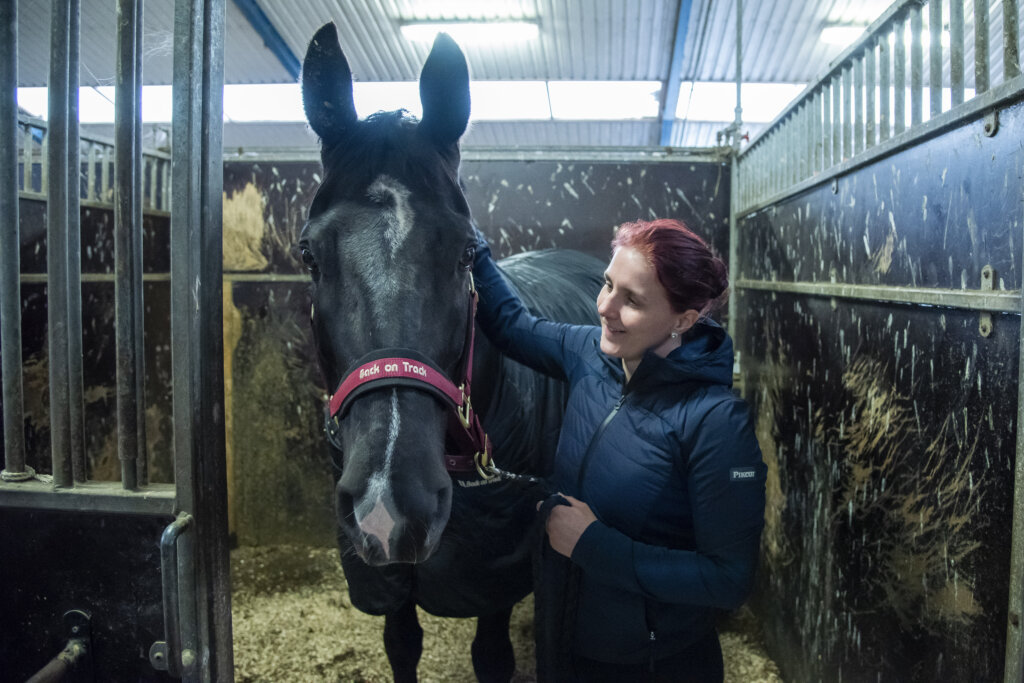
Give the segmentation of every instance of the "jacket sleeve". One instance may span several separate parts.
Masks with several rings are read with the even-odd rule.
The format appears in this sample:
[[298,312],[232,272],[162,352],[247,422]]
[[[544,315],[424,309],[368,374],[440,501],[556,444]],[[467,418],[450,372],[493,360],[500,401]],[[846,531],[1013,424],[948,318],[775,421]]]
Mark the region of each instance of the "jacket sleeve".
[[596,580],[664,602],[707,606],[733,610],[746,600],[752,590],[764,521],[766,467],[762,461],[746,403],[731,399],[714,406],[698,427],[687,469],[687,483],[693,514],[696,550],[680,550],[640,543],[597,520],[587,527],[574,549],[572,559]]
[[473,271],[475,284],[479,295],[479,300],[476,318],[481,328],[490,341],[509,357],[534,369],[560,379],[566,379],[570,371],[570,366],[581,350],[592,328],[555,322],[533,315],[510,286],[491,256],[489,248],[485,245],[478,248]]

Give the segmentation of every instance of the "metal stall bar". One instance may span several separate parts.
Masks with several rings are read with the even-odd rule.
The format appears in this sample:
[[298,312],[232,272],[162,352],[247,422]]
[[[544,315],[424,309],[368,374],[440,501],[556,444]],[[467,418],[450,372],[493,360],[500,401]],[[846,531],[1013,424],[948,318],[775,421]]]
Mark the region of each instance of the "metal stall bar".
[[1018,43],[1019,39],[1018,24],[1018,0],[1003,0],[1003,52],[1004,80],[1008,80],[1020,75],[1019,50]]
[[887,34],[884,34],[878,38],[879,62],[879,131],[878,140],[880,144],[890,138],[890,97],[891,79],[890,56]]
[[137,236],[136,253],[133,288],[136,293],[134,317],[135,325],[134,337],[136,345],[135,353],[136,365],[135,371],[136,419],[137,435],[136,480],[139,485],[148,485],[148,466],[146,428],[144,321],[143,242],[144,231],[142,194],[143,190],[142,111],[142,94],[143,80],[142,76],[143,34],[143,2],[138,0],[135,24],[135,44],[134,87],[137,132],[133,154],[136,164],[135,184],[137,201],[133,218]]
[[84,388],[81,267],[81,213],[80,202],[81,180],[81,163],[79,113],[80,0],[69,0],[68,44],[70,57],[68,73],[68,129],[66,170],[68,179],[67,200],[67,287],[68,315],[67,319],[69,448],[74,482],[85,482],[87,477],[84,438],[85,429],[84,408]]
[[833,164],[842,160],[841,137],[841,90],[840,75],[838,74],[830,81],[830,89],[832,97],[832,120],[831,143],[831,159]]
[[[29,479],[34,473],[26,464],[24,429],[21,328],[18,173],[17,163],[18,131],[16,92],[17,88],[17,0],[0,3],[0,89],[0,205],[0,338],[0,356],[2,360],[3,398],[4,464],[0,477],[6,481]],[[30,174],[31,166],[30,158],[24,163]]]
[[96,146],[90,142],[88,146],[88,153],[86,161],[86,191],[84,201],[92,201],[96,194],[96,169],[97,151]]
[[741,279],[733,284],[738,289],[769,291],[832,298],[903,304],[923,305],[989,312],[1016,313],[1020,311],[1022,298],[1020,290],[970,290],[870,285],[857,285],[827,282],[806,282],[768,281]]
[[[24,192],[29,192],[33,191],[32,178],[33,154],[33,148],[30,129],[26,126],[24,130],[20,133],[23,140],[22,147],[22,187]],[[12,0],[11,8],[16,8],[16,0]],[[16,93],[16,83],[13,89],[12,93]]]
[[[68,173],[53,173],[48,184],[47,266],[48,348],[49,355],[51,452],[54,487],[60,488],[73,486],[73,474],[70,456],[70,433],[69,400],[70,388],[68,360],[68,241]],[[55,2],[52,7],[49,93],[48,166],[56,170],[65,166],[68,156],[68,127],[70,90],[69,81],[70,62],[77,62],[70,53],[69,27],[71,2]]]
[[171,218],[171,321],[175,478],[179,507],[195,517],[195,573],[196,597],[197,643],[183,639],[182,648],[197,649],[201,643],[211,646],[197,658],[197,678],[229,682],[233,678],[229,590],[229,570],[226,531],[226,468],[225,457],[222,316],[222,123],[224,0],[177,0],[175,7],[173,126],[173,188]]
[[864,145],[864,59],[853,59],[853,146],[851,150],[851,156],[863,151]]
[[843,69],[842,84],[843,114],[843,158],[849,158],[853,156],[854,126],[854,79],[855,63],[851,62],[847,69]]
[[[737,212],[736,210],[742,188],[739,185],[739,172],[737,164],[737,154],[733,153],[730,158],[730,174],[731,180],[729,194],[730,203],[729,218],[729,266],[732,279],[740,276],[738,255]],[[742,102],[741,97],[742,75],[742,0],[735,0],[736,14],[736,48],[735,59],[736,101],[734,122],[737,128],[734,138],[734,150],[739,150],[739,130],[742,120]],[[736,318],[737,310],[735,297],[729,297],[727,302],[728,330],[731,335],[736,335]]]
[[865,133],[864,150],[874,146],[876,139],[877,120],[876,95],[876,88],[877,70],[875,50],[872,46],[867,52],[865,60]]
[[[821,173],[774,194],[758,193],[754,200],[743,205],[740,210],[742,215],[775,203],[784,198],[821,184],[885,157],[935,136],[985,112],[1018,100],[1024,89],[1024,76],[1019,76],[1012,81],[993,87],[983,95],[968,100],[956,110],[947,111],[899,136],[893,137],[856,157],[830,165]],[[760,156],[753,157],[743,154],[740,158],[740,172],[746,175],[751,160],[759,160]],[[758,142],[763,139],[763,132],[758,138]],[[756,182],[757,178],[753,177],[749,182]],[[750,151],[756,150],[751,146]]]
[[963,0],[951,0],[950,5],[950,67],[951,89],[951,106],[956,107],[964,102],[964,15]]
[[138,357],[143,351],[137,322],[142,292],[136,281],[137,271],[141,271],[142,249],[142,226],[136,215],[140,200],[141,186],[138,182],[138,167],[141,163],[141,149],[136,143],[141,134],[140,79],[137,72],[138,34],[137,26],[142,21],[142,8],[139,0],[118,0],[117,11],[118,18],[115,105],[115,205],[114,209],[115,285],[117,451],[121,466],[122,487],[132,491],[138,487],[137,460],[144,455],[138,438],[140,416],[142,412],[138,390]]
[[938,115],[942,111],[943,59],[941,38],[942,36],[942,15],[943,9],[942,0],[929,0],[929,117],[932,118]]
[[975,35],[974,46],[975,74],[975,93],[980,94],[987,91],[990,87],[989,78],[989,55],[988,2],[984,0],[974,0],[974,31]]
[[906,91],[907,87],[906,70],[906,60],[905,23],[902,17],[894,21],[894,45],[893,58],[894,74],[893,78],[894,98],[894,135],[900,135],[906,128]]
[[913,5],[909,10],[911,35],[910,66],[911,125],[915,126],[923,122],[923,49],[922,32],[923,28],[922,11],[920,5]]
[[[950,76],[943,72],[944,64],[931,69],[937,57],[945,58],[940,39],[931,41],[928,64],[923,63],[923,6],[928,3],[929,33],[942,26],[936,18],[945,12],[945,1],[903,0],[894,4],[870,26],[863,38],[834,59],[827,71],[739,153],[738,176],[744,184],[738,195],[741,213],[772,202],[768,200],[797,192],[921,140],[942,130],[1009,102],[1024,89],[1024,77],[1019,72],[1019,47],[1018,18],[1021,0],[1002,0],[1004,46],[998,47],[1006,66],[1003,80],[994,88],[989,81],[990,47],[988,37],[988,3],[974,2],[973,27],[965,24],[963,0],[949,0],[950,39]],[[822,169],[814,174],[797,173],[796,181],[788,175],[778,176],[779,162],[774,152],[780,142],[790,138],[802,124],[797,113],[820,93],[822,98]],[[878,114],[866,111],[863,142],[857,118],[862,107],[871,108],[868,92],[860,96],[860,84],[848,85],[850,68],[856,77],[863,61],[865,88],[869,78],[871,53],[878,49]],[[971,66],[963,64],[963,57],[970,54],[962,35],[969,29],[975,31],[973,73],[977,82],[974,95],[965,99]],[[943,112],[942,88],[948,78],[955,106]],[[932,110],[924,116],[923,88],[930,86]],[[878,119],[874,144],[869,143],[867,129],[876,114]],[[847,147],[846,126],[852,120],[851,145]],[[849,109],[848,93],[857,114]]]

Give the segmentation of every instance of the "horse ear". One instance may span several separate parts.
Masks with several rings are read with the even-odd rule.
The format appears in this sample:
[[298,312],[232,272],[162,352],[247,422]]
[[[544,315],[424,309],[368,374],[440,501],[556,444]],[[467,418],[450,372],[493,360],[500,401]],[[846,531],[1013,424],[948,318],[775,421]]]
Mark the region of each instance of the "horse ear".
[[354,107],[352,77],[350,68],[340,46],[334,22],[323,25],[316,33],[309,44],[302,68],[302,91],[305,114],[310,125],[323,142],[327,144],[337,141],[358,118]]
[[422,69],[419,85],[423,114],[419,129],[426,131],[439,144],[455,144],[465,131],[469,121],[470,109],[469,74],[465,57],[455,41],[445,33],[439,33],[435,39],[432,49]]

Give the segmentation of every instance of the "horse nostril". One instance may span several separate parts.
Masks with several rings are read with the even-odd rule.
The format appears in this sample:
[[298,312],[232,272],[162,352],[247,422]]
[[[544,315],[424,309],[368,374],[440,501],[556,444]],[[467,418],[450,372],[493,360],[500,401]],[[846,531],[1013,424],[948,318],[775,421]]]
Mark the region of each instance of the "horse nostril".
[[353,513],[354,509],[354,500],[351,494],[339,489],[337,496],[337,515],[340,521],[344,522],[348,520],[354,523]]

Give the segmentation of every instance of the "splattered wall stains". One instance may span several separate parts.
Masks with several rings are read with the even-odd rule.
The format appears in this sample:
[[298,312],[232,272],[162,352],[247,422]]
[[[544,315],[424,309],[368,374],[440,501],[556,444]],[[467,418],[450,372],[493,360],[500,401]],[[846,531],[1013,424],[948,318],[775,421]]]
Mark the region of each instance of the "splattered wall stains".
[[473,217],[486,233],[500,236],[493,247],[500,256],[532,249],[554,247],[571,248],[607,258],[613,226],[629,221],[659,217],[679,218],[712,242],[719,253],[728,254],[728,213],[729,187],[727,165],[711,154],[697,161],[622,161],[590,162],[467,160],[462,163],[462,174]]
[[989,429],[985,424],[957,424],[957,415],[947,415],[933,435],[923,435],[910,398],[899,393],[888,379],[892,375],[881,361],[861,356],[843,371],[842,384],[848,395],[848,414],[840,415],[839,425],[818,419],[815,435],[840,449],[845,455],[839,475],[835,525],[848,527],[848,535],[861,545],[873,545],[880,565],[863,575],[864,583],[853,602],[859,610],[891,610],[904,630],[919,628],[938,636],[954,625],[970,626],[971,620],[983,613],[974,595],[978,577],[971,572],[971,555],[982,547],[971,533],[991,472],[982,473],[982,481],[975,482],[971,465],[977,454],[980,431]]
[[[1015,406],[1003,398],[1016,392],[1015,337],[985,345],[976,342],[976,322],[971,314],[946,310],[944,329],[934,311],[878,305],[845,305],[833,309],[827,300],[801,300],[794,295],[747,294],[746,338],[758,335],[757,353],[746,365],[757,370],[745,380],[758,417],[757,430],[770,475],[758,605],[777,647],[785,653],[787,676],[795,680],[855,680],[882,674],[882,680],[962,680],[961,673],[984,671],[997,678],[1002,665],[1002,626],[1006,608],[1008,552],[1005,535],[1012,498],[1011,470]],[[900,648],[913,646],[920,655],[911,662],[899,655]],[[893,337],[902,353],[894,355]]]
[[320,390],[311,348],[307,345],[305,294],[289,283],[235,283],[231,297],[239,316],[232,365],[232,442],[234,525],[240,545],[263,545],[288,541],[328,546],[334,539],[332,470],[322,432]]
[[264,239],[264,197],[254,184],[249,182],[239,191],[232,191],[229,197],[228,192],[223,192],[223,266],[226,271],[262,271],[268,264],[267,258],[262,251],[262,243]]
[[[771,473],[762,569],[756,600],[774,653],[787,680],[898,681],[993,681],[1002,679],[1009,584],[1009,536],[1013,499],[1020,317],[993,313],[993,334],[980,336],[978,311],[748,289],[741,293],[737,341],[744,358],[744,385],[758,415],[758,435]],[[998,272],[996,288],[1020,289],[1020,225],[1024,222],[1019,141],[1024,135],[1024,119],[1019,105],[1000,114],[1002,135],[976,143],[970,124],[839,178],[836,193],[826,184],[739,219],[741,272],[752,281],[836,283],[885,287],[898,302],[901,288],[979,289],[985,265]],[[999,153],[1005,144],[1017,152]]]

